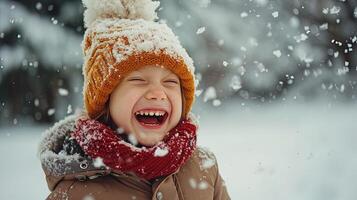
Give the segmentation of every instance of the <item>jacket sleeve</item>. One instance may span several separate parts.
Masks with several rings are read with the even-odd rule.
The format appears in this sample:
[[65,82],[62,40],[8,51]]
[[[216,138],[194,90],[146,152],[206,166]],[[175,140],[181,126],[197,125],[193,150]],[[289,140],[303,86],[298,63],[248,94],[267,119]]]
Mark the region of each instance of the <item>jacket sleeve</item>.
[[216,178],[214,188],[214,200],[230,200],[229,193],[228,195],[227,189],[225,183],[225,182],[222,178],[219,172],[218,164],[216,159],[215,158]]
[[[111,176],[107,176],[102,176],[94,178],[88,178],[81,180],[72,179],[68,180],[61,180],[55,188],[47,198],[47,200],[79,200],[90,199],[101,200],[114,199],[111,197],[119,192],[121,195],[124,187],[125,189],[130,188],[123,185],[117,183],[119,182]],[[118,198],[121,199],[131,199],[129,198]]]
[[62,200],[67,199],[65,200],[70,200],[73,198],[69,198],[69,193],[68,195],[69,190],[75,182],[76,181],[63,180],[62,181],[58,183],[58,184],[55,188],[49,195],[46,199],[47,200]]

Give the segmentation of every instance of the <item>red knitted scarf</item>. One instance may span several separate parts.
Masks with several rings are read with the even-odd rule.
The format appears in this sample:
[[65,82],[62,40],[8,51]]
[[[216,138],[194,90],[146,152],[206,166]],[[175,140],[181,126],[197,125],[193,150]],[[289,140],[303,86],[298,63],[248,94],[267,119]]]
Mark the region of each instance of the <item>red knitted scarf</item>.
[[154,178],[171,174],[178,170],[192,154],[196,147],[196,126],[188,120],[179,121],[181,122],[167,134],[163,140],[156,145],[151,147],[143,147],[139,148],[123,140],[120,135],[112,129],[105,125],[95,120],[89,119],[79,119],[76,124],[76,128],[72,135],[86,154],[94,159],[99,158],[103,159],[103,163],[110,168],[123,172],[133,172],[138,176],[147,180],[150,180]]

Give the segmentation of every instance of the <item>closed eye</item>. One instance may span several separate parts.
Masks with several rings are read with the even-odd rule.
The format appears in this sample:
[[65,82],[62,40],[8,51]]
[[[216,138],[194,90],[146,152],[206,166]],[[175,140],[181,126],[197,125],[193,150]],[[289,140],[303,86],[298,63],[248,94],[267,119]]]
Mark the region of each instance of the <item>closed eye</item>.
[[146,81],[144,79],[140,78],[131,78],[127,80],[130,81],[141,81],[139,82],[144,81]]
[[166,80],[165,83],[168,83],[179,84],[179,81],[174,79],[170,80],[172,79],[168,80]]

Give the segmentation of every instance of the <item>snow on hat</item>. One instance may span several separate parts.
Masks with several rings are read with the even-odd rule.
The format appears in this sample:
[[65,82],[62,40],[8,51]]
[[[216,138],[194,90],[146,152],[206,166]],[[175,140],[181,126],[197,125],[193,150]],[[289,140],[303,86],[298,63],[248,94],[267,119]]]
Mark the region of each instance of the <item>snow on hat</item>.
[[183,115],[186,117],[192,106],[194,99],[194,69],[193,62],[171,29],[165,23],[154,22],[157,17],[156,9],[159,5],[159,2],[150,0],[83,0],[83,3],[86,8],[84,15],[84,22],[87,29],[85,33],[82,45],[84,56],[84,63],[83,67],[84,83],[83,92],[85,108],[90,118],[96,118],[103,112],[106,103],[112,92],[123,77],[127,74],[143,66],[150,65],[156,65],[163,66],[173,72],[180,78],[184,101]]

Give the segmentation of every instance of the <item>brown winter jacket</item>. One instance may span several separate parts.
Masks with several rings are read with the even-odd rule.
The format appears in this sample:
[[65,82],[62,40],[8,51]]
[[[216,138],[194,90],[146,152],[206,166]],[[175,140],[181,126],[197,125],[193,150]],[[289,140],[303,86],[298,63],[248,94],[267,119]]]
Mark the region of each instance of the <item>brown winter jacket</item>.
[[207,200],[212,199],[223,200],[230,199],[227,192],[224,182],[219,173],[217,163],[213,154],[202,148],[197,148],[189,160],[176,172],[168,176],[158,178],[151,182],[140,178],[132,174],[124,173],[101,167],[96,169],[96,164],[88,157],[83,157],[78,154],[69,155],[61,150],[64,138],[67,135],[74,129],[75,121],[78,116],[72,115],[57,123],[45,133],[44,137],[40,145],[39,154],[48,185],[51,192],[47,199],[52,200],[108,200],[129,199],[144,200],[155,199],[159,200],[163,199],[174,200],[196,200],[200,199]]

